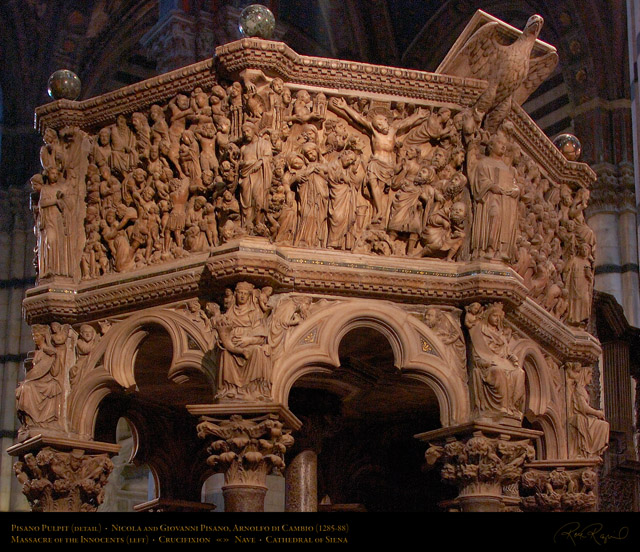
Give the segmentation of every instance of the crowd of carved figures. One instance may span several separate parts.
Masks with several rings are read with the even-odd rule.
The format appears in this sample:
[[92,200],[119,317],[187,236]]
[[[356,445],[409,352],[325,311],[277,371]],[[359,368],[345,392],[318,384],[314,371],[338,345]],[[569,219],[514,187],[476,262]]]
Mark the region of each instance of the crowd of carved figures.
[[39,236],[37,253],[40,278],[57,275],[86,280],[210,250],[235,238],[247,235],[263,236],[278,244],[388,255],[437,258],[449,261],[474,259],[501,260],[511,265],[523,277],[533,297],[549,311],[572,325],[584,325],[588,317],[593,276],[594,238],[584,219],[589,190],[552,181],[515,141],[511,123],[506,121],[492,134],[483,128],[483,114],[475,108],[460,110],[442,106],[371,100],[360,97],[327,97],[324,93],[290,88],[281,79],[254,72],[226,87],[220,85],[178,94],[164,105],[154,104],[147,111],[118,116],[115,122],[90,135],[77,128],[46,129],[41,155],[43,171],[33,177],[33,207]]

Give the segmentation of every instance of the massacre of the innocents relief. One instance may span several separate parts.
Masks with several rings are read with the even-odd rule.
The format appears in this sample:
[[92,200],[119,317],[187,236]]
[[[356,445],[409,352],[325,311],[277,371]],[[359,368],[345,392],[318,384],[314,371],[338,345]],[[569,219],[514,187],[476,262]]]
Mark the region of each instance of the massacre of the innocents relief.
[[[198,437],[212,440],[208,465],[225,472],[227,484],[260,484],[246,471],[280,469],[298,428],[291,414],[279,418],[267,404],[286,408],[287,393],[297,371],[293,359],[306,346],[329,351],[331,330],[362,308],[387,321],[404,354],[429,381],[439,381],[447,412],[441,409],[442,433],[424,436],[428,464],[443,466],[443,477],[467,494],[517,487],[526,464],[520,509],[562,509],[558,495],[572,495],[574,509],[594,507],[593,465],[606,446],[609,429],[601,411],[591,407],[587,386],[599,347],[585,332],[590,315],[595,239],[584,218],[593,173],[577,161],[576,144],[562,154],[518,107],[558,64],[555,49],[537,40],[543,19],[533,15],[522,33],[483,14],[435,74],[298,56],[279,43],[252,38],[218,48],[216,66],[210,60],[94,100],[55,102],[37,112],[44,140],[40,155],[42,170],[31,178],[39,293],[26,298],[25,307],[36,345],[16,394],[21,440],[50,434],[51,447],[23,454],[15,469],[30,501],[41,509],[60,478],[81,494],[82,509],[94,509],[109,473],[111,450],[81,446],[56,449],[56,434],[91,443],[97,388],[133,392],[137,319],[166,325],[173,338],[173,355],[191,356],[211,381],[210,412],[202,407]],[[208,270],[211,290],[195,285],[173,294],[171,274]],[[245,243],[254,271],[238,269],[231,256],[242,250]],[[501,476],[489,483],[473,463],[490,463]],[[545,419],[533,429],[522,428],[525,415]],[[365,267],[365,274],[355,280],[348,274],[349,266]],[[116,289],[121,280],[136,288],[130,295]],[[472,423],[484,426],[456,433],[455,427]],[[374,270],[371,289],[353,282],[367,279]],[[260,439],[260,447],[247,449],[250,439]],[[146,298],[137,307],[134,292]],[[241,406],[251,404],[252,419]],[[304,272],[315,263],[320,272]]]

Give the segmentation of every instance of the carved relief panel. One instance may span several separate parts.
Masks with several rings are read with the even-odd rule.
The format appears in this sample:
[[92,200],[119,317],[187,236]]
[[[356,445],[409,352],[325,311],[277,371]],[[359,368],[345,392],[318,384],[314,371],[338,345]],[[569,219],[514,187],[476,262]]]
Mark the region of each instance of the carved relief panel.
[[507,118],[490,130],[479,108],[437,103],[327,94],[248,68],[237,81],[218,81],[181,92],[167,101],[154,104],[87,133],[77,128],[47,129],[41,155],[43,171],[32,179],[38,246],[39,279],[62,275],[79,280],[90,280],[215,250],[219,246],[241,236],[260,236],[281,245],[379,255],[460,261],[476,259],[508,263],[522,276],[534,299],[552,314],[572,325],[583,326],[588,319],[595,243],[583,215],[590,192],[574,183],[559,182],[525,151],[513,124]]

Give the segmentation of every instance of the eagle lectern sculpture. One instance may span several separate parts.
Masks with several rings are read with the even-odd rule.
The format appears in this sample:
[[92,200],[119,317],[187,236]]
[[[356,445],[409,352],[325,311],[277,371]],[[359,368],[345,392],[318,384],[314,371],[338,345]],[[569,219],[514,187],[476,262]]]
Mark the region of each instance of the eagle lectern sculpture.
[[[135,425],[137,461],[147,463],[155,473],[157,499],[198,509],[202,483],[214,470],[225,472],[225,510],[262,511],[269,472],[281,473],[290,462],[287,509],[317,510],[317,483],[322,480],[333,502],[348,501],[359,464],[345,452],[363,459],[395,440],[419,438],[427,443],[427,459],[460,494],[444,507],[465,510],[543,509],[580,510],[595,508],[593,474],[606,441],[608,426],[588,399],[589,374],[600,353],[599,342],[586,331],[590,315],[595,239],[583,216],[594,174],[587,165],[566,159],[519,105],[557,64],[556,49],[537,40],[543,19],[533,15],[523,32],[479,12],[436,73],[298,55],[283,43],[253,37],[220,46],[210,59],[83,102],[61,99],[36,109],[37,128],[43,133],[42,170],[32,178],[39,278],[24,300],[25,319],[33,327],[36,349],[25,364],[26,376],[18,390],[19,436],[10,453],[18,457],[15,471],[34,510],[97,509],[118,448],[112,435],[121,416]],[[381,465],[376,473],[414,468],[409,462]],[[362,430],[364,422],[378,424],[376,431]],[[322,469],[325,477],[302,477]]]

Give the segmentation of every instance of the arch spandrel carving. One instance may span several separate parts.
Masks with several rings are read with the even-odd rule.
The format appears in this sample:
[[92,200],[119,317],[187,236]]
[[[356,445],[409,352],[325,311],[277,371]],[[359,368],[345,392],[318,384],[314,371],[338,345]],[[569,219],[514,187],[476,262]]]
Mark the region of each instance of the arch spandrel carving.
[[[287,406],[295,385],[322,385],[344,397],[358,389],[355,379],[410,383],[402,389],[438,410],[441,429],[420,436],[426,440],[465,435],[472,447],[486,442],[501,452],[505,466],[534,458],[530,443],[537,439],[537,460],[594,459],[603,449],[606,423],[585,398],[584,385],[559,365],[594,363],[600,352],[597,340],[588,334],[596,243],[584,217],[594,173],[585,165],[566,159],[518,105],[553,63],[553,52],[532,45],[543,21],[538,16],[501,51],[510,61],[471,72],[476,38],[494,42],[492,21],[457,44],[452,74],[426,72],[301,56],[280,43],[248,38],[217,48],[215,64],[208,60],[82,103],[61,100],[37,109],[37,126],[43,131],[42,170],[32,178],[39,277],[23,304],[29,323],[74,325],[68,358],[45,338],[38,340],[31,370],[21,388],[19,414],[33,429],[52,424],[57,432],[91,440],[101,410],[127,396],[164,401],[183,415],[175,427],[198,415],[215,466],[230,465],[215,448],[231,446],[226,430],[250,434],[255,428],[275,440],[259,453],[240,447],[262,475],[281,464],[286,446],[277,439],[282,429],[299,430],[300,422]],[[340,359],[340,347],[356,335],[388,342],[383,370]],[[278,447],[275,465],[262,462],[269,447]],[[44,406],[38,397],[49,394],[60,399]],[[512,472],[503,482],[515,485]]]
[[[315,312],[292,332],[289,347],[284,350],[273,383],[273,396],[275,401],[285,403],[292,387],[298,379],[317,372],[329,377],[341,364],[338,352],[340,342],[349,331],[358,328],[371,328],[387,339],[393,352],[395,367],[403,377],[412,378],[428,386],[436,394],[440,407],[442,424],[446,426],[466,421],[470,411],[468,389],[460,374],[460,367],[454,363],[448,347],[434,331],[417,317],[391,303],[360,300],[345,300],[334,303],[329,302]],[[312,343],[305,342],[304,338],[313,328],[316,332]],[[423,349],[422,336],[426,336],[432,349],[428,352]]]

